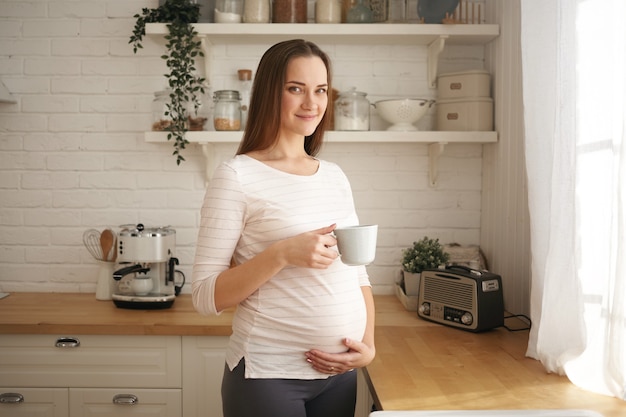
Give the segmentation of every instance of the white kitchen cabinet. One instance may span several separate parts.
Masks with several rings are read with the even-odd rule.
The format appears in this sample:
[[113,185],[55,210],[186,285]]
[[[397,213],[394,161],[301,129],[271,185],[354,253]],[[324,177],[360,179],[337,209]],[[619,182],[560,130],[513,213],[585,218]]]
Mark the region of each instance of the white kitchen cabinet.
[[[85,335],[66,337],[47,335],[6,335],[0,335],[0,417],[126,417],[136,416],[165,417],[222,417],[221,386],[228,336],[115,336]],[[366,417],[371,409],[372,400],[367,384],[359,370],[356,417]]]
[[357,394],[355,410],[355,417],[366,417],[370,415],[374,403],[373,398],[368,385],[363,369],[358,369],[357,386]]
[[181,354],[180,336],[111,336],[93,335],[65,336],[43,335],[0,335],[0,386],[45,387],[104,387],[181,388],[180,358]]
[[130,389],[126,390],[120,389],[73,389],[69,391],[70,417],[130,417],[139,416],[162,417],[174,417],[182,415],[182,397],[180,389]]
[[65,417],[69,416],[68,390],[64,388],[48,388],[0,387],[0,417]]
[[107,416],[131,416],[142,415],[176,417],[182,416],[181,336],[110,336],[94,335],[64,336],[42,335],[0,335],[0,416],[56,416],[72,417]]
[[184,402],[183,417],[194,417],[198,416],[209,417],[222,417],[221,384],[225,363],[225,354],[228,341],[228,337],[207,336],[183,336],[182,340],[183,386],[183,398]]

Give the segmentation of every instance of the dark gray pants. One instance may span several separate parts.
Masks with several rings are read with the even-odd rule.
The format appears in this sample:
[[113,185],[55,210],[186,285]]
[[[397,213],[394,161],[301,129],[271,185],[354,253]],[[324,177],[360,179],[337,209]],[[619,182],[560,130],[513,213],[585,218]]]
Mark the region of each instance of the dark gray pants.
[[222,387],[223,417],[354,417],[356,398],[356,390],[357,372],[353,371],[323,379],[309,380],[287,379],[244,379],[245,364],[243,359],[232,372],[225,366]]

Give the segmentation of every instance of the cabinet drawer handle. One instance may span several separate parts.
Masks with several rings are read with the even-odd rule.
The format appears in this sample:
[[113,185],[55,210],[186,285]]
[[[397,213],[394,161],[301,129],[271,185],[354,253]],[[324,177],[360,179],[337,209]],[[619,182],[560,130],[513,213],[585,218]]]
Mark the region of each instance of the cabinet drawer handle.
[[119,405],[134,405],[138,403],[138,397],[132,394],[118,394],[113,397],[112,403]]
[[56,340],[55,346],[59,348],[72,348],[79,347],[80,343],[79,339],[71,337],[62,337]]
[[1,393],[0,396],[0,403],[20,403],[24,402],[24,398],[22,394],[16,393]]

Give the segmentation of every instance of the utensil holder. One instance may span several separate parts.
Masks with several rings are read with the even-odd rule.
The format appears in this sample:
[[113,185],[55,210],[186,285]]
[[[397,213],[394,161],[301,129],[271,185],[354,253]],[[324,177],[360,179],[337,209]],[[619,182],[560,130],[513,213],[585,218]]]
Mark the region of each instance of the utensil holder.
[[96,300],[112,300],[113,284],[113,276],[114,262],[105,262],[103,261],[99,263],[98,277],[96,291]]

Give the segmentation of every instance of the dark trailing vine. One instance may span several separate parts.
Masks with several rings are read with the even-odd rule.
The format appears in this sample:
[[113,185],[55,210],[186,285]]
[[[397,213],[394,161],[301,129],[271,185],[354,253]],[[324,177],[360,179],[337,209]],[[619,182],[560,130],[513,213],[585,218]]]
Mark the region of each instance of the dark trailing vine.
[[167,140],[174,139],[174,153],[177,165],[185,160],[181,153],[189,142],[184,135],[188,130],[190,105],[193,105],[193,110],[196,115],[201,103],[199,95],[204,94],[205,79],[196,75],[195,60],[197,56],[204,57],[201,47],[201,43],[197,38],[197,33],[194,29],[192,23],[196,23],[200,17],[199,5],[191,0],[167,0],[161,5],[155,9],[143,8],[141,14],[133,15],[137,19],[129,41],[133,46],[134,53],[143,47],[141,43],[145,34],[145,24],[150,23],[167,23],[169,34],[165,36],[167,53],[161,56],[166,62],[169,72],[165,76],[171,89],[170,100],[166,105],[167,109],[165,115],[170,117],[173,123],[165,128],[168,132]]

